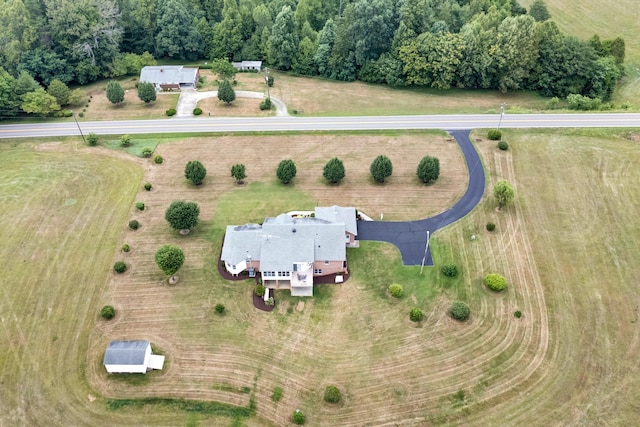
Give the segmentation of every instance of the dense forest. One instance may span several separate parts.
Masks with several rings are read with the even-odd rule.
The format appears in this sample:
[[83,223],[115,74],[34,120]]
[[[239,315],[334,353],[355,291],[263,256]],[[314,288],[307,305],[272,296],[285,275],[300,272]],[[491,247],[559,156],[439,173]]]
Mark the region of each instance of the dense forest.
[[625,48],[623,39],[600,40],[597,35],[586,41],[562,33],[551,19],[543,0],[537,0],[527,12],[516,0],[0,0],[0,103],[3,117],[19,112],[37,92],[42,99],[45,88],[73,83],[83,84],[100,79],[137,73],[143,65],[154,63],[154,58],[168,58],[190,61],[224,58],[230,60],[263,60],[271,67],[299,74],[346,81],[356,80],[400,86],[416,85],[445,89],[452,87],[536,91],[545,96],[566,97],[571,94],[608,100],[622,74]]

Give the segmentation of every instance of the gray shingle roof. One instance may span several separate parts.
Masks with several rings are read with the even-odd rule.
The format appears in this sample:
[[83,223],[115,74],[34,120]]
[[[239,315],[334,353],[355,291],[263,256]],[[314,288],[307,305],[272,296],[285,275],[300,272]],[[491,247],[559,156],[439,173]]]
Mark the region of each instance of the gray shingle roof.
[[143,365],[147,348],[150,344],[149,340],[126,341],[114,340],[116,341],[111,341],[105,353],[104,360],[104,365]]
[[176,84],[185,83],[194,84],[198,72],[198,68],[178,66],[171,66],[166,65],[162,66],[146,66],[142,68],[139,81],[144,82],[148,82],[156,84]]
[[342,207],[335,205],[330,207],[315,207],[315,217],[318,218],[333,222],[341,222],[345,224],[345,228],[347,232],[357,235],[357,228],[355,207]]
[[264,240],[262,244],[260,258],[260,270],[277,272],[280,271],[293,271],[293,264],[297,262],[305,262],[312,263],[314,260],[314,240],[307,238],[281,238],[274,236]]
[[247,224],[242,226],[227,226],[224,243],[221,255],[221,259],[233,265],[235,265],[246,260],[249,254],[253,260],[260,260],[260,250],[263,238],[262,227],[257,224]]

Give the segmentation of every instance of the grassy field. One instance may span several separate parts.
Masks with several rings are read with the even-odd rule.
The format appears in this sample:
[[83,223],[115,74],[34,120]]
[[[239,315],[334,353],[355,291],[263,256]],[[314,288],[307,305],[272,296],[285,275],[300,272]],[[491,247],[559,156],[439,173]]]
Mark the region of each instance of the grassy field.
[[[444,425],[631,425],[635,421],[640,383],[635,355],[639,348],[638,300],[633,287],[639,278],[634,262],[640,255],[634,238],[640,231],[636,208],[640,202],[639,134],[558,130],[533,132],[504,131],[512,149],[504,153],[485,140],[478,142],[491,184],[504,177],[516,186],[516,203],[499,214],[488,197],[470,216],[433,236],[435,263],[456,262],[462,276],[446,280],[436,269],[402,268],[397,250],[389,245],[365,242],[348,253],[352,278],[342,286],[320,286],[302,308],[284,292],[276,293],[277,309],[269,315],[252,308],[248,283],[221,281],[215,268],[225,224],[261,220],[264,215],[325,203],[321,182],[301,175],[292,187],[283,188],[273,181],[267,163],[284,155],[312,154],[315,147],[348,147],[338,136],[310,137],[297,149],[280,136],[263,168],[249,168],[248,184],[237,188],[226,174],[232,147],[253,147],[249,137],[219,137],[159,145],[157,149],[168,161],[161,165],[103,148],[75,150],[71,141],[33,145],[28,143],[1,146],[2,251],[8,269],[2,280],[0,359],[0,422],[8,424],[94,425],[100,423],[123,425],[287,425],[293,408],[301,408],[312,425]],[[101,364],[105,344],[111,339],[148,339],[167,357],[166,369],[141,378],[108,377]],[[201,223],[188,237],[171,232],[162,217],[165,206],[176,197],[198,201],[202,207]],[[177,285],[171,287],[152,261],[154,251],[163,243],[177,243],[188,255]],[[201,158],[211,173],[202,188],[189,187],[182,174],[183,164],[190,158]],[[506,275],[510,288],[500,296],[485,290],[480,278],[489,271]],[[450,320],[445,311],[453,299],[469,302],[472,318],[464,325]],[[343,390],[344,402],[335,407],[321,403],[322,390],[331,382]],[[414,305],[424,309],[427,317],[419,326],[407,321],[407,311]],[[119,312],[112,321],[98,320],[99,307],[111,302]],[[407,296],[398,301],[385,292],[390,282],[402,282]],[[343,186],[332,189],[341,204],[358,204]],[[114,276],[109,267],[120,258],[131,267],[123,276]],[[390,210],[396,188],[386,186],[377,190],[390,193],[377,202]],[[436,134],[420,135],[435,146],[447,143]],[[124,225],[134,217],[143,225],[134,233]],[[386,139],[398,152],[411,141]],[[226,315],[216,315],[212,307],[221,302],[228,306]],[[132,204],[137,200],[145,201],[148,209],[137,213]],[[279,403],[270,399],[277,386],[284,391]],[[152,192],[140,191],[140,182],[153,182]],[[493,234],[483,228],[488,220],[498,224]],[[116,248],[129,243],[133,250],[125,255]],[[397,167],[411,157],[406,155],[395,161]],[[515,309],[524,312],[521,320],[512,316]]]

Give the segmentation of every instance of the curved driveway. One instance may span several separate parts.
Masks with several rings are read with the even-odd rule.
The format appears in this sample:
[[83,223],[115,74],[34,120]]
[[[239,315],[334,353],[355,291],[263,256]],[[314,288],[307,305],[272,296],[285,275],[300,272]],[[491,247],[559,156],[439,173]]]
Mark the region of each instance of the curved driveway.
[[406,222],[358,221],[358,239],[389,242],[395,245],[401,251],[403,265],[421,265],[425,257],[425,265],[433,265],[431,254],[426,245],[428,231],[431,237],[434,232],[462,218],[472,211],[482,198],[485,186],[485,174],[480,158],[470,139],[470,130],[457,130],[448,132],[457,141],[463,153],[469,172],[469,183],[466,193],[450,209],[430,218]]

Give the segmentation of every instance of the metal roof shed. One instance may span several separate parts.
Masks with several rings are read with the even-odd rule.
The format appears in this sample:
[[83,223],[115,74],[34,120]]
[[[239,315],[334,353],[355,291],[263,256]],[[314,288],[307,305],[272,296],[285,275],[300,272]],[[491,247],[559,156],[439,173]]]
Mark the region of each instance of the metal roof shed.
[[162,369],[164,362],[164,356],[152,355],[150,341],[146,340],[125,341],[115,340],[110,342],[105,354],[103,363],[108,373],[145,373],[150,369]]

